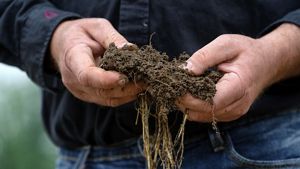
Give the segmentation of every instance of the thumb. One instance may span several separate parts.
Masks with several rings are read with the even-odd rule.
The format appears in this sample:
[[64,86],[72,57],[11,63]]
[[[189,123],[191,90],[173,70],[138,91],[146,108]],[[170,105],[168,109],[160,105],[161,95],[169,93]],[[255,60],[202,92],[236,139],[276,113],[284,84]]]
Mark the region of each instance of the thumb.
[[231,35],[222,35],[217,38],[205,46],[194,53],[186,62],[186,64],[184,68],[188,70],[192,73],[196,75],[199,75],[209,68],[219,64],[226,61],[230,60],[237,56],[241,50],[237,47],[240,46],[235,44],[234,40],[232,40],[233,36]]
[[125,45],[130,43],[116,30],[108,20],[100,18],[101,19],[90,19],[90,24],[87,24],[86,29],[87,31],[93,39],[94,39],[102,46],[106,49],[108,48],[111,43],[116,43],[114,44],[118,47],[121,47]]

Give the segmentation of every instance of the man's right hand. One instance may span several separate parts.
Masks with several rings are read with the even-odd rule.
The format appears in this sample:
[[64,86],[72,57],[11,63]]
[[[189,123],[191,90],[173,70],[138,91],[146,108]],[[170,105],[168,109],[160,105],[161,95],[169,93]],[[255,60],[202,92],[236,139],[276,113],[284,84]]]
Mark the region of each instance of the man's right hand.
[[111,71],[106,71],[98,67],[97,66],[97,61],[103,54],[106,48],[108,48],[109,44],[113,42],[119,47],[120,47],[129,42],[114,29],[110,22],[104,19],[78,19],[80,20],[66,21],[58,26],[53,35],[50,46],[51,54],[56,66],[61,74],[63,83],[74,96],[84,101],[94,103],[101,105],[115,107],[127,103],[136,99],[138,93],[142,92],[142,86],[139,84],[129,83],[127,78],[119,73]]

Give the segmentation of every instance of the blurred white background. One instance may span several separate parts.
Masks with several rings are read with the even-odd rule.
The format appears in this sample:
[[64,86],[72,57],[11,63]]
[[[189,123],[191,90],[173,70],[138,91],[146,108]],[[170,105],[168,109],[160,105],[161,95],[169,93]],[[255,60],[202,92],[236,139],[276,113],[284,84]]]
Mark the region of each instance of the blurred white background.
[[56,150],[45,134],[41,121],[40,109],[41,97],[39,88],[31,81],[29,79],[26,74],[17,68],[5,65],[0,63],[0,169],[53,169],[54,167]]

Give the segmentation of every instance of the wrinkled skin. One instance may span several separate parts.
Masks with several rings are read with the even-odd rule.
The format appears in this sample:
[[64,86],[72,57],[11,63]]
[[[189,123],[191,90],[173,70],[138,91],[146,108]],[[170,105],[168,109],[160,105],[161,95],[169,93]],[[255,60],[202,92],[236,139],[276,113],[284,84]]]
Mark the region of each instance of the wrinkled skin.
[[[291,24],[283,24],[273,31],[259,39],[255,39],[241,35],[237,35],[229,34],[220,36],[207,45],[195,52],[187,62],[186,69],[197,75],[201,74],[205,70],[210,67],[215,66],[221,71],[225,73],[216,85],[217,92],[213,99],[214,107],[214,113],[217,121],[231,121],[237,119],[246,113],[254,101],[263,91],[267,87],[278,81],[295,76],[299,76],[300,72],[300,28]],[[195,98],[188,94],[177,101],[177,105],[183,112],[187,111],[189,120],[201,122],[208,122],[212,121],[212,112],[213,106]]]
[[106,48],[108,48],[109,44],[113,42],[119,47],[128,44],[127,40],[114,29],[110,22],[104,19],[78,19],[80,20],[66,21],[60,24],[55,31],[52,38],[50,48],[54,63],[61,74],[63,83],[70,92],[76,97],[84,101],[94,103],[105,106],[109,106],[113,107],[121,105],[136,99],[138,93],[140,93],[143,89],[140,85],[129,82],[125,76],[113,71],[106,71],[98,67],[97,66],[97,60],[102,59],[98,56],[102,56]]

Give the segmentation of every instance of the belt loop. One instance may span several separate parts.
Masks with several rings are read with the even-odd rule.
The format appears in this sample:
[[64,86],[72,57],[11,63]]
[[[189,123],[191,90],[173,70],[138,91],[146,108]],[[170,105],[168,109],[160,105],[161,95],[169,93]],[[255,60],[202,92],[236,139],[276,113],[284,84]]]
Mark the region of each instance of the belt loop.
[[78,159],[74,166],[74,169],[83,169],[85,168],[85,164],[86,162],[91,149],[91,147],[89,146],[87,147],[85,147],[81,150],[83,151],[79,154]]
[[220,132],[218,131],[213,130],[212,128],[208,128],[208,132],[209,138],[213,148],[214,152],[218,152],[223,150],[225,149],[224,142],[224,141]]

